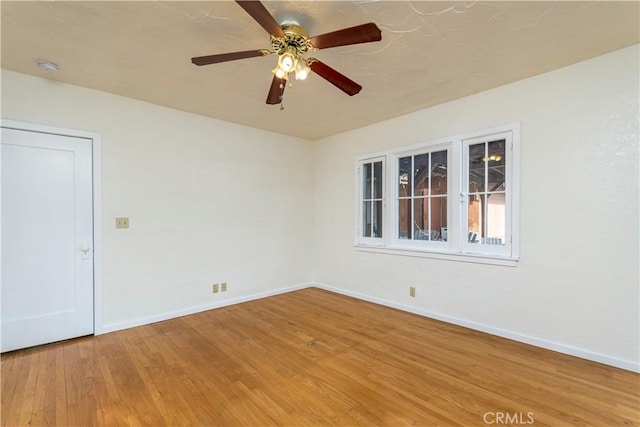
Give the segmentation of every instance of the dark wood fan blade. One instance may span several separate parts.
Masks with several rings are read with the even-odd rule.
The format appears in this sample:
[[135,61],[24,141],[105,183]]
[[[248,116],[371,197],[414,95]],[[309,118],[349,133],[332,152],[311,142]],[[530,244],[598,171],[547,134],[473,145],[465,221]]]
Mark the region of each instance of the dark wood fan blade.
[[379,41],[381,40],[381,31],[374,22],[361,25],[340,30],[313,37],[310,40],[311,44],[318,49],[322,49],[341,46]]
[[252,50],[250,51],[235,52],[229,53],[212,55],[197,57],[192,58],[192,63],[199,66],[236,60],[255,57],[267,55],[269,51],[261,50]]
[[257,22],[270,34],[277,37],[284,37],[284,33],[281,27],[260,1],[256,1],[236,0],[236,3],[241,7]]
[[267,98],[266,103],[272,105],[281,104],[281,97],[283,93],[286,86],[286,79],[279,78],[274,75],[269,92]]
[[337,71],[323,63],[315,59],[310,64],[311,70],[322,77],[335,86],[347,94],[352,96],[360,92],[363,87],[358,84]]

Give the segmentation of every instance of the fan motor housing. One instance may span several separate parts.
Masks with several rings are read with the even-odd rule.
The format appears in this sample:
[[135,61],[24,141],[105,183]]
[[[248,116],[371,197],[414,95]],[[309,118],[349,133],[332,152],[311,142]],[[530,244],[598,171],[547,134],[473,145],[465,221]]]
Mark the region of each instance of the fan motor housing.
[[299,25],[286,23],[286,24],[280,25],[284,33],[284,37],[277,37],[271,36],[271,44],[273,52],[279,55],[285,52],[289,47],[294,48],[298,55],[302,55],[313,48],[309,41],[309,36],[306,30]]

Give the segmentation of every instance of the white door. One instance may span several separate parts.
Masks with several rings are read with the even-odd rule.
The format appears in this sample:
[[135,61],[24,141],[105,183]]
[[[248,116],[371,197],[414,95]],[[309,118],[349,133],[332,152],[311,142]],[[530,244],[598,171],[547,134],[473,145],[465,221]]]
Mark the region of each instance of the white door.
[[62,340],[93,333],[93,223],[92,200],[92,141],[87,139],[21,130],[2,128],[1,141],[1,289],[1,352]]

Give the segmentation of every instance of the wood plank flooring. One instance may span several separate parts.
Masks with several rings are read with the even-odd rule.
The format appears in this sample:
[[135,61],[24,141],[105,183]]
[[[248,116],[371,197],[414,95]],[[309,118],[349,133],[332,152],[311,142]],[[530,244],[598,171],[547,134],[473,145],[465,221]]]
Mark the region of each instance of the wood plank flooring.
[[1,419],[2,426],[52,425],[61,426],[158,426],[171,425],[210,426],[443,425],[594,425],[599,426],[640,425],[639,375],[313,288],[95,337],[90,337],[4,354],[1,359],[2,380]]

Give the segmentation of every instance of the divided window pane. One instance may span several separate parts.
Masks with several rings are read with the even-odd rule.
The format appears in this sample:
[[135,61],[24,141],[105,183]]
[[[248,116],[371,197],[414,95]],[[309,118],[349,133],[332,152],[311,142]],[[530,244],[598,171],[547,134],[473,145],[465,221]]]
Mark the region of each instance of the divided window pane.
[[362,212],[361,233],[362,237],[369,237],[378,238],[382,237],[383,223],[383,182],[384,178],[383,173],[383,165],[382,161],[362,163],[362,202],[361,206]]
[[494,141],[478,143],[469,146],[468,157],[469,166],[468,171],[468,232],[468,243],[487,245],[506,245],[506,172],[505,168],[506,152],[506,141],[502,139]]
[[517,167],[519,134],[518,125],[510,125],[484,132],[397,149],[357,160],[360,173],[357,193],[360,197],[358,203],[357,245],[376,247],[397,251],[440,253],[446,259],[464,256],[480,259],[483,263],[488,259],[513,261],[518,258],[518,236],[516,232],[519,215],[517,208],[519,196],[515,191],[518,186],[518,172]]
[[429,241],[446,241],[447,215],[447,183],[448,150],[442,150],[398,158],[398,239]]

